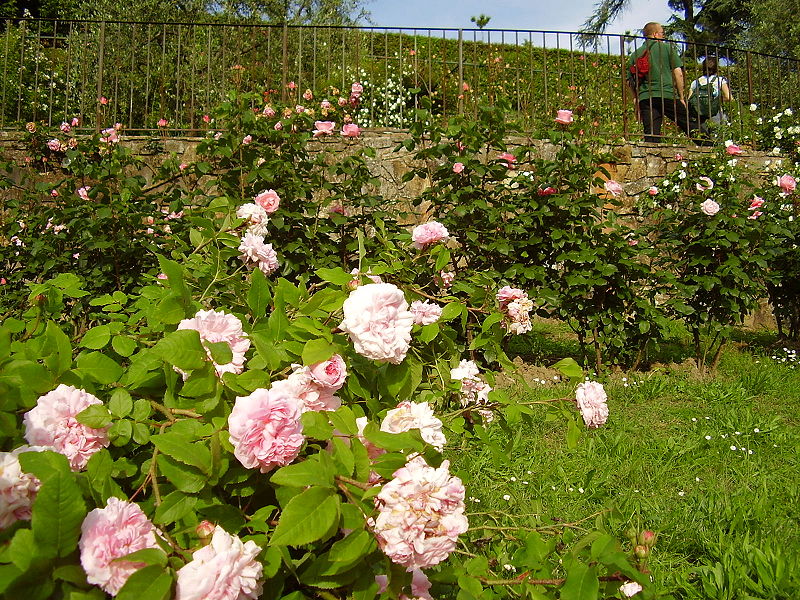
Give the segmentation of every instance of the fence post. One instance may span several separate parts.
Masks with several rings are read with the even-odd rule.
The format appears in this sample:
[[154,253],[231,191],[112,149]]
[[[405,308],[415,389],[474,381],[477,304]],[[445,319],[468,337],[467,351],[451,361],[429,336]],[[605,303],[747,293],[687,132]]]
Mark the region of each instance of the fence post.
[[[628,135],[628,120],[627,107],[628,89],[626,68],[625,51],[624,45],[625,41],[624,36],[619,36],[620,46],[621,70],[622,106],[623,136],[627,139]],[[639,98],[634,98],[635,103]]]
[[458,73],[459,75],[458,92],[457,96],[459,100],[458,105],[458,111],[459,115],[463,115],[464,109],[464,84],[463,61],[463,29],[458,29]]
[[100,99],[103,95],[103,81],[104,59],[105,31],[106,21],[101,21],[100,26],[98,56],[97,89],[95,105],[96,107],[95,122],[95,129],[99,132],[101,128],[101,108]]
[[282,75],[281,79],[282,83],[281,95],[282,103],[287,104],[287,99],[288,53],[288,25],[284,22],[282,37]]
[[751,59],[751,55],[750,51],[746,51],[747,80],[748,78],[748,103],[753,105],[753,93],[752,76]]

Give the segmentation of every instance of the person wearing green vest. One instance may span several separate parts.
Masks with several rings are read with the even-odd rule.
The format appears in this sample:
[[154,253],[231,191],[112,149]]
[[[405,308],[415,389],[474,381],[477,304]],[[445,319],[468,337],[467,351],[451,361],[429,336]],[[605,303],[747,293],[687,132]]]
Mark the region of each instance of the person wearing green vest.
[[631,69],[644,54],[648,52],[649,72],[641,77],[629,77],[628,82],[635,95],[634,99],[637,104],[637,116],[643,125],[645,142],[658,142],[662,141],[661,130],[664,117],[668,118],[677,124],[680,130],[688,135],[694,130],[700,128],[696,116],[691,115],[685,100],[683,62],[674,44],[664,41],[664,30],[661,24],[653,21],[645,25],[642,31],[646,39],[645,43],[630,55],[627,62],[627,72],[631,73]]

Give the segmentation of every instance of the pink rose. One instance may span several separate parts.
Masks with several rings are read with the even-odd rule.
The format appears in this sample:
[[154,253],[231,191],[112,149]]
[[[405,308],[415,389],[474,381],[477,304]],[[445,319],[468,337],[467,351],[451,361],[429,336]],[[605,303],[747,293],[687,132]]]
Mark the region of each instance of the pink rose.
[[609,413],[607,405],[607,396],[602,385],[598,382],[588,381],[578,385],[576,392],[576,401],[586,426],[590,428],[596,428],[606,423]]
[[242,142],[243,145],[249,145],[252,141],[252,135],[247,134],[243,139]]
[[295,82],[294,81],[290,81],[289,83],[288,81],[287,87],[288,89],[293,90],[297,88],[297,86]]
[[[19,520],[30,520],[32,504],[40,487],[41,483],[36,477],[23,471],[17,457],[23,453],[33,451],[40,451],[47,448],[22,446],[10,452],[0,452],[0,504],[0,530],[7,528]],[[0,279],[0,284],[5,284],[5,279]]]
[[272,214],[277,211],[280,203],[280,197],[273,189],[268,189],[261,192],[254,197],[255,203],[264,209],[268,214]]
[[791,175],[785,174],[778,178],[776,183],[781,189],[783,193],[787,194],[791,194],[795,190],[796,186],[796,180]]
[[506,308],[508,304],[515,300],[528,298],[527,293],[520,289],[507,286],[505,286],[496,293],[496,298],[500,306],[501,310]]
[[699,182],[696,185],[696,189],[701,192],[711,190],[714,186],[714,182],[708,177],[703,176],[699,178]]
[[263,110],[263,114],[267,117],[273,117],[276,115],[276,111],[271,107],[272,106],[266,105]]
[[449,232],[443,225],[435,221],[431,221],[417,226],[412,230],[412,238],[413,246],[417,249],[423,249],[431,245],[439,242],[446,241],[449,237]]
[[346,123],[348,124],[343,125],[341,133],[343,137],[350,137],[352,138],[359,137],[360,133],[359,127],[355,124],[351,123]]
[[85,201],[89,201],[89,197],[88,192],[90,191],[91,187],[87,186],[86,186],[79,188],[77,191],[77,195],[82,199]]
[[517,160],[515,156],[507,152],[498,155],[497,160],[501,161],[501,162],[506,168],[510,170],[514,170],[515,168],[514,164],[515,164]]
[[82,389],[60,384],[57,388],[38,398],[36,406],[24,415],[23,420],[25,427],[25,438],[31,445],[47,447],[66,456],[69,460],[72,470],[77,471],[82,470],[92,455],[109,445],[108,427],[96,429],[80,424],[75,417],[90,405],[102,405],[101,400]]
[[541,196],[545,196],[552,195],[557,193],[557,190],[551,186],[546,186],[548,187],[538,189],[537,191],[537,195]]
[[623,193],[623,189],[622,185],[618,182],[614,180],[607,180],[604,185],[605,190],[607,191],[615,197],[619,196]]
[[71,123],[72,127],[74,127],[78,126],[80,122],[78,118],[79,117],[73,117],[72,121],[71,119]]
[[418,325],[427,325],[435,323],[440,319],[442,312],[442,307],[427,300],[423,301],[416,300],[411,303],[410,309],[414,317],[414,323]]
[[708,199],[699,205],[702,212],[708,216],[712,216],[718,213],[720,209],[719,204],[713,200]]
[[456,272],[449,272],[442,270],[439,274],[439,282],[441,287],[446,289],[451,287],[454,281],[456,276]]
[[98,102],[102,105],[106,105],[108,104],[108,100],[106,97],[102,96],[98,98]]
[[381,431],[392,433],[400,433],[419,428],[422,439],[441,452],[447,440],[442,432],[442,421],[436,417],[427,402],[416,403],[408,401],[403,401],[396,408],[388,411],[381,424]]
[[88,513],[82,524],[79,544],[81,565],[86,573],[88,582],[99,586],[110,595],[115,596],[133,573],[146,565],[146,563],[115,560],[139,550],[148,548],[159,549],[155,536],[155,528],[138,505],[113,497],[109,497],[105,508],[97,508]]
[[311,101],[313,98],[313,94],[311,90],[310,89],[306,89],[302,96],[307,101]]
[[59,196],[59,191],[58,193],[57,189],[52,189],[50,193],[51,197],[55,197],[54,198]]
[[69,133],[71,131],[71,127],[69,123],[65,122],[62,122],[60,126],[60,130],[65,133]]
[[341,388],[347,376],[346,366],[343,359],[339,354],[335,354],[328,360],[310,366],[310,376],[315,383],[324,388],[335,391]]
[[175,600],[242,600],[259,598],[262,593],[263,566],[257,559],[261,549],[254,541],[250,540],[244,543],[236,536],[230,534],[220,527],[216,526],[210,543],[193,553],[191,561],[178,570],[175,596]]
[[205,114],[203,115],[202,116],[202,121],[207,124],[210,123],[211,119],[209,115]]
[[751,202],[749,207],[748,210],[752,211],[760,209],[765,203],[765,201],[761,198],[759,196],[755,196]]
[[344,107],[348,102],[346,98],[342,97],[340,97],[337,102],[340,107]]
[[629,581],[620,586],[619,590],[622,594],[624,596],[629,598],[637,594],[643,590],[643,588],[638,582]]
[[293,371],[286,379],[274,381],[271,386],[269,391],[292,399],[300,407],[301,413],[312,411],[335,411],[341,407],[341,399],[334,395],[335,389],[318,383],[312,375],[310,367],[293,364]]
[[168,121],[164,118],[163,117],[157,122],[157,126],[162,128],[167,127],[168,123]]
[[179,169],[180,171],[184,171],[187,167],[188,169],[188,164],[183,162],[181,164],[180,162]]
[[56,151],[55,152],[59,151],[61,147],[61,143],[56,139],[52,139],[46,143],[47,147],[52,151]]
[[274,126],[274,130],[278,131],[282,130],[283,126],[281,121],[277,121]]
[[210,351],[207,350],[207,357],[214,365],[217,374],[220,378],[226,372],[238,374],[244,370],[245,355],[250,346],[250,341],[242,329],[242,322],[235,316],[222,311],[206,310],[200,310],[193,318],[182,320],[178,325],[177,330],[189,329],[198,331],[201,342],[217,343],[224,342],[230,347],[232,354],[232,359],[230,363],[224,364],[213,363]]
[[753,220],[757,219],[757,218],[763,214],[763,212],[756,210],[749,216],[748,215],[748,219]]
[[352,291],[343,304],[344,318],[340,325],[340,329],[348,333],[357,353],[373,360],[386,361],[395,364],[401,363],[409,349],[414,318],[400,289],[389,283],[363,285]]
[[356,82],[351,85],[351,96],[353,96],[357,98],[361,96],[363,92],[363,88],[362,84]]
[[323,100],[322,100],[320,104],[320,108],[323,110],[329,110],[333,107],[329,100],[325,99]]
[[648,194],[652,196],[653,196],[657,195],[659,190],[658,189],[656,186],[651,186],[648,190]]
[[733,143],[729,144],[726,143],[726,150],[727,154],[732,155],[739,155],[743,153],[743,151],[738,145],[734,144]]
[[554,121],[559,124],[566,125],[573,123],[573,114],[571,110],[557,110],[557,116]]
[[240,257],[244,262],[250,266],[256,265],[265,275],[270,275],[278,268],[279,264],[276,253],[271,244],[264,243],[264,237],[248,232],[242,239],[238,249],[241,253]]
[[301,105],[296,105],[294,110],[296,114],[301,114],[305,112],[305,107]]
[[452,168],[453,172],[459,174],[463,172],[465,167],[464,167],[463,163],[457,162],[455,163],[454,163]]
[[332,135],[335,127],[335,123],[330,121],[316,121],[314,125],[316,129],[314,129],[312,133],[315,138],[327,135]]
[[300,418],[301,408],[296,398],[287,393],[286,389],[272,387],[274,389],[257,389],[250,395],[236,398],[234,407],[228,419],[230,441],[234,448],[234,454],[241,464],[247,468],[257,468],[264,474],[275,468],[289,464],[297,457],[304,443],[303,428]]

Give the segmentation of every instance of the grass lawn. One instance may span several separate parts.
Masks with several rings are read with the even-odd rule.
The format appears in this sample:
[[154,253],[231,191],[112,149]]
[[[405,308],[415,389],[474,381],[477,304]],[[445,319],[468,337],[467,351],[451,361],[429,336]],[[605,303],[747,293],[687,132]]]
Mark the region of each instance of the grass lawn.
[[[655,363],[648,372],[629,374],[617,373],[600,377],[607,391],[610,416],[607,424],[598,430],[584,430],[571,449],[566,441],[567,423],[554,412],[573,409],[565,402],[558,408],[534,404],[534,414],[505,430],[498,425],[486,428],[489,439],[465,438],[460,448],[445,453],[468,486],[470,524],[499,526],[483,534],[496,540],[517,535],[514,527],[538,527],[559,523],[578,523],[558,540],[567,545],[580,538],[581,520],[596,514],[590,521],[624,541],[626,528],[650,529],[659,534],[649,564],[659,597],[727,599],[800,599],[800,416],[800,358],[774,345],[774,336],[741,333],[725,351],[717,374],[703,377],[686,362]],[[553,353],[571,348],[566,337],[540,325],[528,338],[533,360],[553,365]],[[518,384],[509,390],[532,401],[574,396],[575,383],[562,383],[543,376],[529,387]],[[677,342],[664,347],[669,361],[689,356],[688,345]],[[514,576],[506,556],[491,556],[498,577]]]

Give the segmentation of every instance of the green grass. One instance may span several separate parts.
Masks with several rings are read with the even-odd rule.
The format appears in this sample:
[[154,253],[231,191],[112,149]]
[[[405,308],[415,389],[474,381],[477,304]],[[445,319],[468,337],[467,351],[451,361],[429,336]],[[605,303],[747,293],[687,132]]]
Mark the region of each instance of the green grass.
[[[688,366],[610,377],[604,381],[611,415],[603,428],[583,432],[576,448],[568,449],[566,419],[548,417],[554,410],[537,404],[532,417],[505,430],[498,425],[487,428],[491,440],[506,452],[502,454],[475,438],[463,442],[462,451],[448,453],[456,470],[468,483],[468,511],[494,514],[470,516],[471,524],[488,520],[510,526],[539,526],[561,522],[575,522],[608,508],[613,510],[598,518],[600,525],[621,539],[628,525],[655,530],[660,535],[650,563],[659,597],[728,599],[767,598],[800,598],[800,463],[799,454],[800,362],[789,352],[769,348],[775,338],[750,335],[745,348],[732,343],[725,351],[717,373],[704,378]],[[574,384],[548,384],[508,390],[530,401],[574,395]],[[559,331],[533,332],[555,344]],[[562,409],[573,410],[566,402]]]

